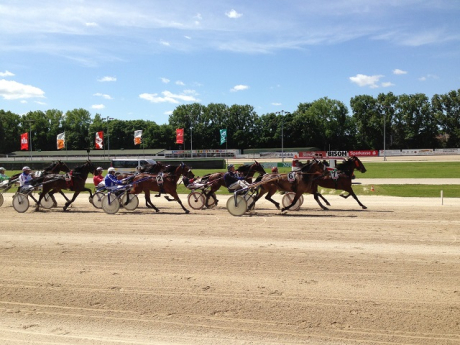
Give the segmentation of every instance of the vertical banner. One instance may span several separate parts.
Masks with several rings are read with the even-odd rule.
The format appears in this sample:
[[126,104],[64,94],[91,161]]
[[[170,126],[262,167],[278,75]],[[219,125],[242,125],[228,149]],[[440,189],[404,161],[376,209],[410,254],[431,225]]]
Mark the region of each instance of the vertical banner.
[[57,149],[60,150],[64,148],[65,148],[65,132],[57,135]]
[[142,142],[142,135],[143,131],[141,130],[138,130],[134,131],[134,145],[140,145]]
[[21,137],[20,141],[21,145],[21,150],[28,150],[29,148],[29,138],[28,133],[23,133],[22,135],[21,133]]
[[220,132],[220,143],[221,145],[226,142],[227,142],[227,129],[221,129]]
[[98,131],[100,132],[96,132],[95,137],[95,149],[103,149],[103,140],[104,132],[102,131]]
[[183,144],[184,140],[184,129],[182,128],[178,129],[176,129],[176,143],[179,144]]

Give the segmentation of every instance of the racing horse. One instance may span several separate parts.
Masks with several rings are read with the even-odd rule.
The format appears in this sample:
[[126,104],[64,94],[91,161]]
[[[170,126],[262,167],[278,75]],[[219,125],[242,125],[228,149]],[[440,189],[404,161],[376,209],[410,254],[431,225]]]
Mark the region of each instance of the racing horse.
[[[362,173],[366,173],[366,169],[361,161],[356,156],[352,156],[337,165],[337,169],[335,173],[323,177],[318,180],[318,186],[331,189],[342,190],[348,193],[347,195],[340,194],[343,198],[347,198],[351,195],[363,209],[367,209],[367,207],[361,203],[354,192],[352,188],[352,182],[354,170],[356,170]],[[320,197],[329,205],[328,201],[317,191],[315,194],[315,198]]]
[[[225,172],[218,172],[205,175],[200,179],[200,183],[204,183],[210,185],[210,189],[205,195],[206,197],[205,204],[208,209],[214,206],[217,206],[218,202],[215,192],[225,185],[224,178]],[[253,164],[246,164],[241,166],[236,169],[236,171],[243,175],[248,183],[252,183],[253,176],[257,173],[260,173],[258,178],[262,176],[266,173],[262,165],[255,160]],[[210,203],[210,198],[214,199],[212,203]]]
[[36,206],[36,211],[39,211],[40,201],[47,192],[52,199],[55,206],[57,203],[54,197],[54,193],[58,192],[62,193],[62,190],[67,190],[74,191],[72,199],[68,200],[62,210],[66,211],[69,206],[73,203],[81,191],[89,191],[91,200],[93,196],[91,189],[85,187],[86,180],[90,172],[94,175],[96,168],[92,162],[88,159],[84,164],[73,169],[70,173],[70,177],[68,180],[62,176],[50,175],[45,177],[43,181],[43,189]]
[[144,173],[136,175],[132,183],[133,186],[129,192],[131,194],[137,194],[144,192],[147,205],[150,205],[157,213],[160,210],[151,202],[150,195],[150,191],[163,192],[171,195],[174,198],[164,197],[169,201],[177,201],[185,212],[187,215],[190,211],[184,207],[177,193],[177,182],[182,175],[192,179],[194,175],[189,166],[182,163],[174,169],[176,170],[172,173],[163,173],[163,182],[160,186],[155,175]]
[[267,193],[265,199],[271,202],[280,210],[280,204],[271,198],[279,190],[286,192],[294,192],[295,194],[291,204],[281,209],[282,212],[288,210],[295,205],[300,196],[305,193],[310,193],[315,195],[315,199],[322,209],[327,210],[316,195],[318,180],[323,176],[328,173],[324,163],[315,159],[301,166],[298,171],[293,171],[287,174],[268,174],[264,175],[259,183],[259,191],[252,204],[247,208],[252,208],[257,201],[265,194]]

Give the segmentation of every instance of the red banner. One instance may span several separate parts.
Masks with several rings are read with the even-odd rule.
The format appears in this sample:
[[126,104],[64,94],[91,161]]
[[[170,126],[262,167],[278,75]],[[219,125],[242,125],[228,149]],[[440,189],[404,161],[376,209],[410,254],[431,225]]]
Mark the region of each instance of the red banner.
[[178,129],[176,129],[176,143],[179,144],[183,144],[184,140],[184,129],[182,128]]
[[29,142],[28,133],[25,133],[21,134],[21,150],[29,150]]
[[378,150],[357,150],[353,151],[349,151],[349,155],[352,156],[362,156],[375,157],[379,156]]
[[95,149],[103,149],[103,140],[104,132],[102,131],[98,131],[100,132],[96,132],[95,139]]

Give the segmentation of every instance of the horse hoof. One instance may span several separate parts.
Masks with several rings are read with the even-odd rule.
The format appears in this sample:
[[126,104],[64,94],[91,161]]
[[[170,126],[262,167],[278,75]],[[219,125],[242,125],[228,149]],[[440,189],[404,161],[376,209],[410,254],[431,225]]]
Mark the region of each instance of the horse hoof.
[[185,210],[185,213],[188,214],[191,212],[189,210]]
[[363,209],[367,209],[367,207],[366,206],[362,206]]

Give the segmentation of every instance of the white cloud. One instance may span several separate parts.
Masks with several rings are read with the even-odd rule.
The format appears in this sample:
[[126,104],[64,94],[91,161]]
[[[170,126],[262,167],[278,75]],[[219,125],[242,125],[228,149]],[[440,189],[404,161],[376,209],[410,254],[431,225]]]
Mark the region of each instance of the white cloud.
[[184,36],[186,39],[191,40],[191,37],[189,36]]
[[390,87],[396,85],[390,82],[384,82],[380,85],[382,85],[382,87]]
[[93,104],[91,108],[94,109],[103,109],[106,107],[102,104],[95,104],[94,106]]
[[380,79],[380,78],[384,77],[383,75],[379,75],[369,76],[361,74],[358,74],[354,77],[350,77],[349,79],[354,83],[361,87],[365,87],[367,86],[371,88],[378,88],[377,82],[378,83]]
[[6,70],[5,72],[0,72],[0,77],[5,77],[14,76],[14,74],[13,73]]
[[225,13],[226,16],[233,19],[239,18],[243,15],[239,13],[235,10],[233,9],[230,11]]
[[162,77],[163,78],[160,78],[162,82],[166,84],[170,82],[170,80],[166,78]]
[[143,99],[147,100],[153,103],[170,103],[177,104],[181,102],[179,101],[186,102],[199,102],[199,100],[192,96],[187,95],[183,94],[174,94],[169,91],[165,91],[161,92],[161,97],[160,95],[156,93],[152,94],[144,93],[139,95],[140,98]]
[[93,96],[102,97],[102,98],[110,100],[113,99],[110,95],[100,93],[96,93],[94,94],[93,95]]
[[92,22],[88,22],[84,24],[88,27],[96,27],[99,25],[96,23]]
[[163,46],[168,46],[168,47],[172,45],[168,42],[163,40],[160,40],[160,44],[165,45]]
[[419,81],[425,81],[429,79],[438,79],[440,78],[436,75],[428,74],[428,75],[418,78]]
[[44,102],[38,101],[36,101],[34,102],[40,105],[46,105],[46,103]]
[[233,87],[230,91],[232,92],[236,92],[248,89],[250,87],[246,85],[237,85]]
[[173,111],[172,110],[164,112],[165,115],[172,115],[173,113]]
[[114,82],[118,79],[115,77],[106,76],[97,80],[100,82]]
[[44,98],[44,94],[45,92],[38,88],[30,85],[27,85],[13,81],[2,79],[0,82],[0,96],[5,99],[10,100],[30,98]]
[[274,106],[281,106],[282,104],[283,103],[279,103],[273,102],[274,103],[270,103]]
[[181,86],[185,86],[185,83],[181,81],[176,81],[175,84]]
[[398,75],[403,75],[408,73],[409,72],[405,71],[399,69],[394,69],[393,72],[393,74]]

